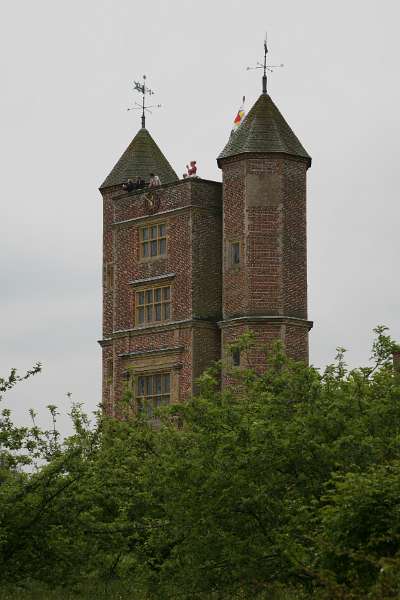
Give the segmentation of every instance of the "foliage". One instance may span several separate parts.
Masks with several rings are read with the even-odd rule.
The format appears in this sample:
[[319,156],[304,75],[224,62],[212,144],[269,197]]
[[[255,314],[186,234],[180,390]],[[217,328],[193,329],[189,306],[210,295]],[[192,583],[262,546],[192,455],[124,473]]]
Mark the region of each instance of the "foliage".
[[[384,327],[378,327],[372,350],[373,366],[348,370],[343,349],[339,349],[335,362],[320,373],[317,369],[289,360],[279,344],[267,353],[268,368],[261,374],[249,368],[232,369],[228,377],[234,382],[221,391],[220,376],[227,376],[221,365],[216,365],[199,379],[199,394],[187,403],[169,406],[151,421],[133,416],[132,401],[127,393],[125,410],[118,421],[99,414],[92,425],[79,405],[72,408],[74,434],[60,443],[54,426],[49,432],[13,426],[9,412],[0,413],[0,586],[64,588],[66,599],[72,589],[80,597],[102,596],[84,591],[90,586],[102,586],[112,599],[112,588],[138,599],[236,599],[300,600],[304,598],[377,599],[400,597],[400,375],[393,371],[391,356],[395,347]],[[249,334],[239,342],[241,352],[251,351],[253,338]],[[49,407],[55,419],[56,407]]]

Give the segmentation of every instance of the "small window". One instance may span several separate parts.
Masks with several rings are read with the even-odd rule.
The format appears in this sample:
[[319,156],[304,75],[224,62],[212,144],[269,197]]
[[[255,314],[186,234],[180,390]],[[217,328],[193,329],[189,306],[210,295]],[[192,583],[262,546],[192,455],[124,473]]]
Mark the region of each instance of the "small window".
[[160,287],[156,287],[136,292],[135,301],[136,299],[136,324],[140,325],[168,321],[171,316],[171,286],[164,286]]
[[167,250],[166,225],[165,222],[156,224],[140,228],[140,257],[144,259],[166,256]]
[[240,366],[241,358],[241,354],[240,349],[235,348],[235,349],[232,350],[232,362],[233,366],[238,367]]
[[106,375],[107,383],[110,385],[112,385],[113,381],[113,358],[108,358],[106,364]]
[[238,266],[240,263],[240,243],[238,242],[232,242],[230,245],[230,265],[233,266]]
[[106,264],[105,275],[105,282],[107,291],[109,291],[113,289],[114,281],[114,264],[111,262]]
[[138,412],[151,417],[156,409],[162,406],[170,403],[171,383],[171,378],[170,373],[156,373],[158,374],[144,375],[139,375],[137,378],[136,389],[136,399]]
[[112,400],[113,392],[113,383],[114,375],[113,362],[113,358],[108,358],[106,361],[106,371],[105,375],[106,381],[106,388],[109,400],[111,401]]

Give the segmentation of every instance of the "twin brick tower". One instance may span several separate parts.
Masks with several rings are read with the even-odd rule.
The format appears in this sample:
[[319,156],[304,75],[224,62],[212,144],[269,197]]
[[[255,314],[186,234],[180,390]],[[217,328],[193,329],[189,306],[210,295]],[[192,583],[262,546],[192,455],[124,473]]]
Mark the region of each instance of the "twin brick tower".
[[[131,385],[137,409],[150,413],[160,404],[184,401],[194,392],[196,379],[212,362],[221,358],[238,366],[246,364],[246,357],[227,348],[246,331],[253,330],[257,343],[252,353],[252,364],[258,366],[265,363],[263,346],[276,339],[281,339],[290,357],[308,362],[308,333],[312,325],[307,316],[306,173],[311,164],[310,157],[267,93],[264,67],[263,92],[217,158],[218,165],[222,172],[222,183],[195,177],[179,178],[145,126],[143,110],[142,126],[100,188],[103,198],[103,337],[100,343],[103,353],[103,407],[108,414],[118,414],[118,402],[127,383]],[[146,187],[129,192],[121,188],[124,182],[138,175],[146,180]],[[150,172],[160,176],[161,187],[147,187]]]

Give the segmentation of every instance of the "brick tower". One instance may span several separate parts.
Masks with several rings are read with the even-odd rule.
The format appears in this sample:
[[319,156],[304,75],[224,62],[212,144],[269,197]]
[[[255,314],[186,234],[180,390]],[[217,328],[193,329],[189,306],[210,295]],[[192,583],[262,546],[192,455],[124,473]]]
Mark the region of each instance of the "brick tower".
[[[308,332],[312,325],[307,316],[306,193],[306,176],[311,159],[267,93],[264,73],[263,92],[217,159],[223,175],[223,184],[190,176],[180,180],[146,128],[143,112],[141,128],[100,188],[103,198],[103,337],[100,343],[103,350],[103,405],[108,414],[118,414],[118,404],[125,386],[132,388],[135,410],[151,412],[162,403],[184,401],[194,392],[196,378],[214,361],[231,355],[226,352],[226,347],[248,329],[255,333],[257,344],[251,357],[252,365],[261,367],[266,362],[261,348],[276,338],[282,340],[290,357],[308,362]],[[123,189],[123,183],[138,176],[145,178],[145,187],[131,191]],[[147,186],[150,172],[161,178],[161,186],[154,188]],[[234,364],[240,364],[242,358],[236,353],[232,356]]]
[[[220,323],[223,349],[249,328],[255,333],[259,348],[274,339],[282,339],[289,356],[308,362],[308,333],[312,324],[307,318],[306,190],[306,173],[311,164],[311,159],[267,93],[265,83],[264,91],[218,157],[218,164],[223,173],[223,319]],[[262,352],[255,351],[251,364],[259,365],[266,363]]]
[[[136,410],[144,410],[151,414],[155,407],[163,403],[184,401],[193,391],[196,379],[207,366],[220,357],[220,335],[217,323],[221,318],[221,256],[222,234],[221,209],[221,184],[198,178],[179,179],[144,125],[144,118],[143,125],[100,188],[103,198],[103,337],[100,342],[103,352],[103,407],[108,414],[118,414],[118,402],[125,386],[132,386]],[[138,176],[145,178],[146,187],[129,192],[122,188],[123,182]],[[158,174],[162,185],[156,188],[148,188],[149,173]]]

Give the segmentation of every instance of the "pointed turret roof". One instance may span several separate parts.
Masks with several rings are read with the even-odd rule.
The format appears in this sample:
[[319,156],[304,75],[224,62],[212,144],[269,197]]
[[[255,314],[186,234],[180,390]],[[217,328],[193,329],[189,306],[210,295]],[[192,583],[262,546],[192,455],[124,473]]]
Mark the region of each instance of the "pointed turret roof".
[[162,184],[177,181],[178,177],[168,161],[146,128],[142,127],[138,132],[130,144],[100,187],[100,189],[111,186],[121,184],[129,178],[133,179],[140,175],[147,181],[149,178],[149,173],[153,172],[159,176]]
[[263,93],[255,103],[236,132],[232,134],[228,142],[218,157],[218,164],[221,159],[247,153],[282,153],[305,158],[311,163],[311,158],[302,145],[268,94]]

